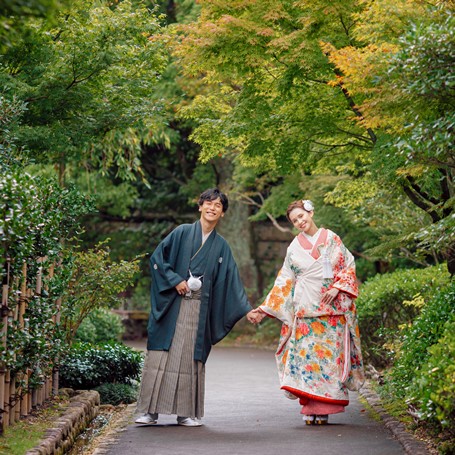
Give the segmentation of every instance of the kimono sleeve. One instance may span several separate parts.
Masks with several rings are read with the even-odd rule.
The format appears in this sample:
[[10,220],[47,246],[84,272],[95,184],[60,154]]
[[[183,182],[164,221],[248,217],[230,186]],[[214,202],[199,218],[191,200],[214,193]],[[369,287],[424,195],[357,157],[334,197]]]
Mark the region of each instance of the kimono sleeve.
[[273,287],[259,308],[268,315],[277,318],[287,325],[292,325],[294,318],[294,312],[293,297],[295,281],[295,274],[292,268],[291,254],[289,248],[282,267],[274,283]]
[[358,287],[356,275],[354,257],[344,245],[338,237],[335,239],[339,247],[336,249],[337,255],[336,262],[334,268],[334,277],[332,286],[342,292],[346,293],[350,298],[355,299],[358,295]]
[[229,247],[225,245],[218,260],[218,269],[213,281],[210,298],[210,329],[211,343],[215,344],[225,337],[239,320],[249,312],[252,308],[248,301],[240,276],[238,269]]
[[177,260],[179,245],[181,240],[179,234],[179,229],[177,228],[166,237],[158,246],[155,250],[150,259],[151,270],[153,282],[153,285],[159,293],[173,288],[185,279],[174,271],[175,265],[175,261]]

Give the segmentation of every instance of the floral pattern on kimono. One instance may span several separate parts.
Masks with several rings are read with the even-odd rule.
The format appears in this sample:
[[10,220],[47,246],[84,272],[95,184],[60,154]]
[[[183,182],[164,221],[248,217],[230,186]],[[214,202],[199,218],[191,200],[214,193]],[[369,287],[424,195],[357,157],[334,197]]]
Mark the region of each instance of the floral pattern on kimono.
[[[271,290],[260,308],[268,315],[279,319],[283,322],[276,356],[281,388],[289,391],[302,398],[310,398],[328,403],[348,405],[348,390],[358,390],[364,382],[363,364],[360,346],[360,338],[354,301],[358,293],[354,259],[337,234],[323,228],[314,246],[300,234],[290,244],[282,267]],[[333,272],[333,278],[323,278],[323,268],[321,252],[327,252]],[[340,291],[335,299],[329,304],[321,304],[322,295],[333,287]]]

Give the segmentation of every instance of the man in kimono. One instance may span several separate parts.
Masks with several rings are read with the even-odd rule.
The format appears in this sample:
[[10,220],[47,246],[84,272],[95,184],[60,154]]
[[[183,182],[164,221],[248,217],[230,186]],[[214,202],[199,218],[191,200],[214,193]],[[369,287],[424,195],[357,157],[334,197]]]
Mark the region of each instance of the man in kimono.
[[212,346],[226,336],[238,320],[251,310],[238,270],[228,243],[216,232],[215,227],[228,209],[228,198],[216,188],[204,191],[198,200],[200,219],[193,224],[183,224],[170,233],[158,246],[151,257],[152,286],[151,291],[151,312],[149,317],[147,350],[137,411],[143,414],[134,421],[140,424],[156,424],[159,414],[175,414],[179,425],[194,427],[201,426],[200,420],[204,412],[204,388],[205,364]]

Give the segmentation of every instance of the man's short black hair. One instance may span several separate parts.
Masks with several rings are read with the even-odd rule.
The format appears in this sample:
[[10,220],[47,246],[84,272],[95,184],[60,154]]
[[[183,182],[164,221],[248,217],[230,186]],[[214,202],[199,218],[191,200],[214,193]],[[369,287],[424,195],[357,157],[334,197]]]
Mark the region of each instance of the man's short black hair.
[[204,201],[211,201],[220,198],[223,208],[223,212],[226,212],[228,210],[228,206],[229,204],[227,196],[223,193],[217,188],[212,188],[205,190],[200,196],[198,201],[198,205],[201,206],[203,205]]

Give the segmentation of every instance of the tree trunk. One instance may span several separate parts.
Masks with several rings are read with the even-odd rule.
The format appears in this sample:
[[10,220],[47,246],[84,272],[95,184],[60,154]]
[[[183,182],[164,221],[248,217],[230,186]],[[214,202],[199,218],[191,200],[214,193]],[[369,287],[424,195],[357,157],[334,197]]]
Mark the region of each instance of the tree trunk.
[[[230,197],[228,211],[217,227],[218,232],[228,241],[239,269],[241,278],[251,303],[254,305],[258,297],[258,270],[255,262],[254,249],[254,239],[252,225],[248,218],[250,214],[248,206]],[[233,167],[232,163],[226,159],[219,159],[214,163],[219,180],[218,187],[229,196],[230,191],[233,187],[232,177]]]
[[447,264],[448,270],[452,278],[455,274],[455,244],[451,244],[453,245],[450,245],[445,254],[447,260]]

